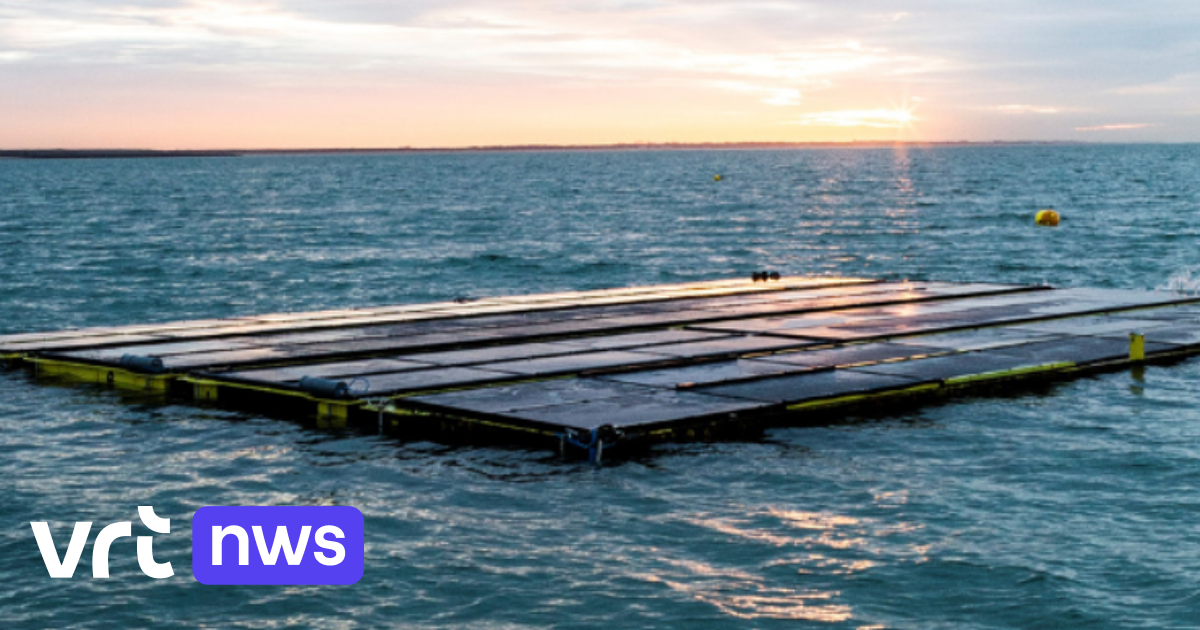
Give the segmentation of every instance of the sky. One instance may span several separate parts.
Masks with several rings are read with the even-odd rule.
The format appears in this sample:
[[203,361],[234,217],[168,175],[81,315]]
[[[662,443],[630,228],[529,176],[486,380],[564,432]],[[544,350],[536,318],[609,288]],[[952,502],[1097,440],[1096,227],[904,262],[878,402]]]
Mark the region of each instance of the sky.
[[651,142],[999,141],[1200,142],[1200,3],[1196,0],[844,0],[823,2],[691,0],[566,0],[551,2],[504,0],[243,0],[0,0],[0,148],[213,148],[414,147]]

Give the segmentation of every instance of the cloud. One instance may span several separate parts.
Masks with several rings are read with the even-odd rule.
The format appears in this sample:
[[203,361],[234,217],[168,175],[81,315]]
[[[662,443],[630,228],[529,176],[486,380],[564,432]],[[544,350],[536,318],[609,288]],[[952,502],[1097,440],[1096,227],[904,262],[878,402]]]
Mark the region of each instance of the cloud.
[[1010,104],[988,107],[983,109],[1012,115],[1033,114],[1057,114],[1061,112],[1062,108],[1053,107],[1037,106],[1021,104]]
[[871,109],[869,110],[850,110],[830,111],[807,114],[796,120],[794,124],[809,126],[842,127],[901,128],[908,127],[918,119],[912,112],[904,109]]
[[779,106],[795,106],[801,103],[801,90],[791,87],[774,87],[751,82],[723,80],[714,82],[714,86],[720,89],[734,92],[749,93],[758,95],[764,104]]
[[1183,94],[1200,92],[1200,73],[1183,73],[1171,77],[1165,81],[1121,87],[1113,90],[1113,93],[1128,96],[1157,96]]
[[1117,131],[1142,129],[1161,126],[1157,124],[1147,123],[1121,123],[1117,124],[1111,124],[1091,126],[1075,127],[1075,131],[1087,132],[1100,131]]
[[[196,51],[204,53],[212,66],[272,64],[294,67],[462,67],[493,71],[603,79],[651,74],[690,75],[711,85],[745,87],[748,80],[764,82],[745,91],[766,93],[765,103],[780,105],[798,103],[797,87],[868,70],[884,75],[915,73],[937,69],[940,60],[868,46],[838,37],[803,38],[792,42],[761,46],[749,41],[734,50],[718,40],[698,39],[685,22],[661,30],[626,27],[622,18],[638,9],[616,10],[585,16],[517,3],[474,5],[456,2],[377,22],[361,21],[364,14],[382,10],[382,3],[355,2],[354,19],[296,11],[289,3],[237,3],[215,0],[140,5],[87,3],[70,10],[42,11],[12,0],[0,0],[0,45],[66,63],[197,63]],[[657,11],[648,11],[651,23],[680,6],[663,2]],[[731,5],[712,3],[707,9],[731,9]],[[756,4],[743,6],[745,13],[755,14]]]
[[342,8],[305,2],[236,3],[225,0],[126,3],[76,2],[52,11],[35,10],[28,3],[0,0],[0,44],[15,48],[8,62],[36,57],[62,65],[120,64],[143,66],[176,66],[189,71],[259,73],[267,83],[280,75],[306,76],[306,81],[318,84],[340,70],[386,72],[394,76],[451,76],[461,72],[545,77],[572,83],[641,84],[708,89],[752,96],[759,104],[774,107],[797,107],[803,90],[828,89],[843,81],[866,77],[908,77],[943,70],[945,59],[893,50],[836,34],[759,41],[743,33],[734,47],[726,39],[703,36],[711,30],[756,31],[760,21],[807,12],[805,5],[784,2],[687,4],[670,2],[584,4],[568,2],[555,5],[505,1],[481,4],[460,1],[420,4],[401,14],[389,9],[394,3],[357,0]]

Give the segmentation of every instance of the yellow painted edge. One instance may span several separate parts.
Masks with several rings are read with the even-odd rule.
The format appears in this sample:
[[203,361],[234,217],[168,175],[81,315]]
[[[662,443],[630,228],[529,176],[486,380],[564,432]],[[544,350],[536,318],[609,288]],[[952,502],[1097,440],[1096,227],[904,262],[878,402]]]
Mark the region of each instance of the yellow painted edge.
[[349,416],[349,409],[356,405],[330,401],[318,401],[318,416],[329,419],[341,421],[343,425]]
[[[665,436],[669,436],[681,430],[686,426],[692,437],[694,437],[694,432],[697,425],[693,423],[682,426],[667,427],[651,430],[644,433],[644,435],[654,438]],[[715,427],[721,426],[725,423],[714,420],[710,420],[703,424],[706,425],[705,432]],[[729,415],[736,416],[738,412],[734,412]]]
[[1012,378],[1035,373],[1066,370],[1077,366],[1074,362],[1067,361],[1030,366],[1019,367],[1014,369],[996,371],[950,378],[945,380],[946,386],[954,386],[997,379]]
[[223,387],[262,392],[274,395],[279,395],[305,399],[316,403],[342,406],[347,408],[358,407],[364,404],[361,400],[354,399],[342,400],[336,400],[317,398],[303,392],[285,389],[280,389],[228,381],[221,381],[188,376],[180,377],[181,382],[192,384],[196,386],[221,388]]
[[895,389],[842,396],[792,404],[785,407],[788,412],[847,405],[859,402],[876,400],[893,397],[911,395],[932,391],[942,387],[937,383],[925,383],[901,389]]
[[1190,346],[1183,346],[1175,350],[1162,350],[1148,354],[1146,360],[1150,361],[1154,361],[1162,359],[1179,358],[1185,358],[1200,355],[1200,345],[1192,345]]
[[180,379],[183,382],[195,385],[220,388],[222,387],[262,392],[271,394],[313,399],[311,396],[302,392],[284,389],[280,389],[237,382],[229,381],[221,381],[189,376],[185,376]]
[[[485,426],[534,434],[544,436],[555,436],[559,434],[554,431],[539,429],[477,418],[412,409],[399,408],[389,404],[382,412],[391,415],[405,417],[425,417],[435,419],[440,419],[477,424]],[[378,411],[376,406],[373,410]]]
[[213,385],[196,383],[193,383],[193,399],[206,402],[216,402],[219,398],[219,388]]
[[159,375],[149,375],[118,368],[33,357],[26,359],[35,364],[38,376],[65,377],[85,382],[110,385],[120,389],[162,392],[166,392],[177,377],[171,374]]

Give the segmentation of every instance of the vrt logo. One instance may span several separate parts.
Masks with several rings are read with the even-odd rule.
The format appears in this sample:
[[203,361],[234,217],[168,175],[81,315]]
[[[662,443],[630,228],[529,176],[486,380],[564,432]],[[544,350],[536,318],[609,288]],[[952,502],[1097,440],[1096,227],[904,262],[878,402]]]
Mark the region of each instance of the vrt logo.
[[[92,522],[76,522],[64,557],[60,560],[47,522],[30,522],[44,562],[51,578],[72,578],[91,530]],[[93,543],[92,562],[92,578],[109,578],[108,557],[111,544],[118,538],[132,536],[131,521],[112,523],[101,530]],[[137,536],[137,557],[139,566],[144,573],[152,578],[163,579],[174,575],[171,563],[156,563],[153,557],[153,536]],[[165,534],[170,532],[170,519],[157,518],[152,506],[138,506],[139,518],[148,528],[157,533]]]

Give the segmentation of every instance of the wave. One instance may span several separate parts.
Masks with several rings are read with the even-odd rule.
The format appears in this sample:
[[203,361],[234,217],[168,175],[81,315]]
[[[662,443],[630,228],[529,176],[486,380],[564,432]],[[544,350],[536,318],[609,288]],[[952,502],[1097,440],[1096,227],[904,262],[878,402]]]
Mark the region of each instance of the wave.
[[1170,291],[1187,295],[1200,295],[1200,267],[1192,266],[1179,269],[1172,273],[1168,278],[1165,283],[1156,287],[1159,290]]

